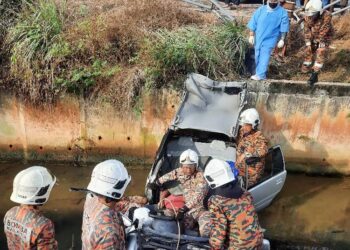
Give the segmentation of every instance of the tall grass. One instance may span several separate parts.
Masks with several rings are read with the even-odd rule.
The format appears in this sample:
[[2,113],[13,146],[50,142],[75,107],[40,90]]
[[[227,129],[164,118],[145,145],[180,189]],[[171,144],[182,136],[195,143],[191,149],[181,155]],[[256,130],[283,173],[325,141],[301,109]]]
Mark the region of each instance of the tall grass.
[[79,14],[82,1],[62,0],[8,0],[19,4],[12,24],[7,26],[5,46],[8,58],[0,63],[11,70],[6,70],[6,83],[18,94],[30,101],[40,103],[53,101],[57,95],[67,92],[82,93],[86,96],[109,96],[120,101],[117,105],[127,107],[122,103],[133,103],[145,85],[150,86],[156,82],[161,84],[170,81],[178,81],[189,72],[198,72],[217,79],[232,79],[242,69],[246,45],[242,32],[243,28],[231,24],[217,25],[216,19],[209,15],[192,10],[178,1],[166,0],[101,0],[83,1],[87,14]]
[[55,65],[55,60],[65,54],[69,53],[68,47],[61,38],[61,34],[63,30],[64,10],[63,6],[58,6],[51,0],[39,0],[31,2],[24,2],[23,9],[18,15],[15,26],[9,28],[5,43],[10,50],[11,72],[12,76],[26,84],[21,84],[22,90],[29,93],[31,99],[39,98],[43,95],[48,99],[52,93],[52,77]]
[[24,68],[31,67],[31,62],[38,60],[42,60],[49,61],[52,57],[52,50],[55,49],[60,41],[60,36],[63,26],[63,14],[53,1],[40,0],[36,3],[26,2],[24,11],[20,13],[18,20],[16,25],[10,29],[6,41],[6,43],[10,45],[12,54],[11,58],[12,64],[15,68]]
[[205,28],[191,27],[181,28],[175,31],[163,30],[155,33],[154,37],[145,48],[150,57],[150,73],[159,81],[167,82],[177,76],[186,74],[192,72],[200,73],[216,79],[228,79],[238,75],[243,70],[247,45],[246,40],[243,34],[244,28],[231,23],[227,23],[222,25],[217,25]]
[[17,14],[21,8],[22,0],[6,0],[4,1],[0,1],[0,48],[1,46],[4,38],[6,34],[8,28],[12,25],[16,18]]

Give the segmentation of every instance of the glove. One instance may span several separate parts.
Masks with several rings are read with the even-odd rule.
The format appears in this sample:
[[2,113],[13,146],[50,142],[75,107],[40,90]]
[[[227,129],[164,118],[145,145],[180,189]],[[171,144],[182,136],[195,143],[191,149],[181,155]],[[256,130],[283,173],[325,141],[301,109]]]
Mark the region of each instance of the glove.
[[323,42],[319,42],[319,46],[317,47],[321,48],[325,48],[326,46],[327,45]]
[[249,37],[248,41],[251,46],[254,46],[255,40],[254,36],[249,36]]
[[178,210],[176,217],[177,220],[181,220],[183,219],[186,212],[190,210],[189,209],[186,205],[184,206]]
[[281,39],[281,41],[280,39],[277,45],[278,48],[282,48],[283,47],[285,43],[284,44],[284,40]]
[[156,182],[150,183],[147,184],[147,188],[154,190],[159,189],[161,186],[159,182],[158,181],[154,181]]

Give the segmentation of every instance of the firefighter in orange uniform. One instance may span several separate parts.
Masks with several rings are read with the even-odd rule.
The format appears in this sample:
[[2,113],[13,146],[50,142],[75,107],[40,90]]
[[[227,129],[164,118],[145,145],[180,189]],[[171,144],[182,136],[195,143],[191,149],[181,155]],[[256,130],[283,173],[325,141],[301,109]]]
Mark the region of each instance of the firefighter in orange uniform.
[[82,236],[83,250],[105,249],[122,250],[126,249],[125,234],[123,221],[121,215],[117,209],[117,203],[119,199],[121,199],[131,179],[123,163],[117,160],[107,160],[96,165],[92,173],[91,180],[87,188],[88,192],[84,206],[82,230]]
[[18,173],[15,178],[13,184],[13,191],[10,199],[14,202],[21,204],[12,208],[7,212],[4,218],[4,229],[7,240],[7,245],[9,250],[30,250],[34,249],[47,250],[54,250],[58,248],[57,242],[55,239],[55,234],[54,225],[52,221],[44,216],[40,210],[40,207],[48,201],[50,193],[56,181],[56,177],[51,174],[46,168],[39,166],[33,166]]

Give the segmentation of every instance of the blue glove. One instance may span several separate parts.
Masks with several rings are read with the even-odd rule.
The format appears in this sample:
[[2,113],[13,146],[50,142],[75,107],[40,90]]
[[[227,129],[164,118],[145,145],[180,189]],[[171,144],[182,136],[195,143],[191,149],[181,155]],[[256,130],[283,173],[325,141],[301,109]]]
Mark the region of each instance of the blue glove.
[[231,161],[227,161],[227,162],[230,166],[231,169],[233,173],[235,178],[239,175],[239,172],[237,168],[235,168],[235,162]]

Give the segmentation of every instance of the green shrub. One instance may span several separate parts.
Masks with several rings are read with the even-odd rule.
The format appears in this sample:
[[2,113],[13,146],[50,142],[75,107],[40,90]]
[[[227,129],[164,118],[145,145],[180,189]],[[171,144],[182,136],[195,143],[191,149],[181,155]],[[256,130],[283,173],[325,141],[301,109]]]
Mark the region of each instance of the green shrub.
[[146,46],[146,52],[150,57],[149,63],[150,67],[149,71],[157,81],[165,82],[191,72],[195,72],[203,74],[216,79],[226,80],[238,75],[243,70],[247,43],[243,34],[244,28],[227,22],[226,24],[218,25],[203,29],[196,27],[192,27],[182,28],[175,31],[171,31],[163,30],[155,33],[154,38],[149,41]]
[[104,79],[112,76],[121,70],[118,66],[111,66],[107,64],[107,61],[102,61],[98,59],[93,61],[92,65],[88,66],[83,66],[75,68],[70,68],[67,70],[63,70],[61,75],[55,78],[55,85],[61,88],[62,87],[66,89],[70,92],[78,94],[80,93],[84,93],[87,91],[96,83],[97,79]]

